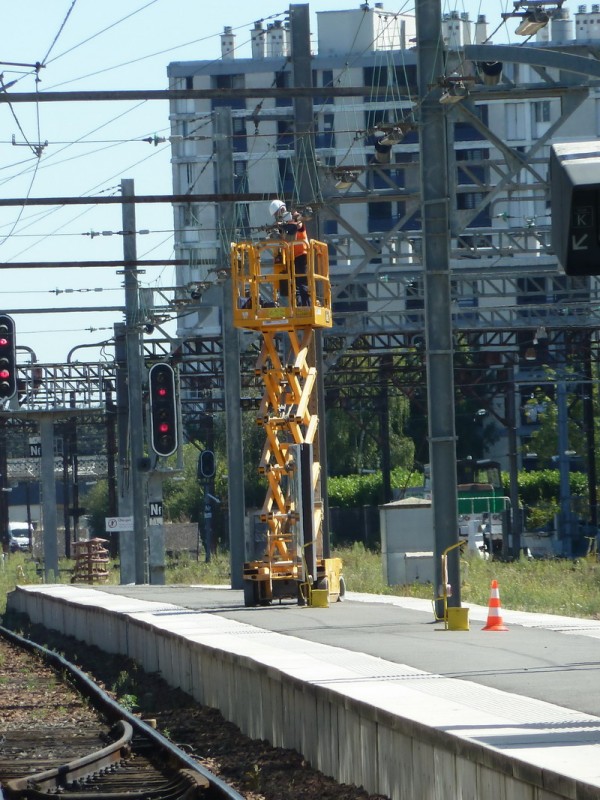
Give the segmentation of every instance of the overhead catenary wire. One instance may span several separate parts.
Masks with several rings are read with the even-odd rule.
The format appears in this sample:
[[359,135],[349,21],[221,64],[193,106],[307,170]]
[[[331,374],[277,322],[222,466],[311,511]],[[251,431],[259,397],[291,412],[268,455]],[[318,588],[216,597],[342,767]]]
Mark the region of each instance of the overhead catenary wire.
[[[28,191],[27,197],[29,198],[39,169],[39,162],[43,152],[44,146],[41,139],[39,106],[37,103],[35,109],[38,141],[35,145],[29,142],[13,108],[9,103],[10,110],[17,125],[23,136],[34,153],[37,157]],[[71,5],[49,49],[45,58],[48,56],[63,30],[69,16],[77,0],[72,0]],[[0,247],[5,243],[17,226],[24,211],[24,206],[19,211],[13,225],[11,231],[4,239],[0,240]],[[37,77],[43,62],[35,67],[36,75],[36,91],[38,87]],[[2,88],[6,92],[1,75],[0,80]]]
[[[50,86],[48,90],[52,90],[87,78],[94,77],[101,74],[135,64],[162,55],[210,40],[221,36],[221,32],[212,34],[180,44],[165,48],[146,55],[110,66],[97,71],[85,74],[73,79]],[[273,14],[260,20],[261,22],[270,19],[284,17],[287,12],[284,11]],[[237,26],[233,29],[235,30],[242,28],[246,29],[255,21],[254,20]],[[221,60],[221,58],[216,58],[213,63]]]
[[79,48],[101,36],[103,34],[148,8],[160,0],[151,0],[139,8],[112,23],[64,51],[60,53],[48,61],[49,52],[43,62],[45,64],[53,63]]
[[[253,163],[249,157],[248,162],[249,166],[249,170],[253,168]],[[394,91],[391,93],[395,95],[397,93]],[[260,158],[262,159],[264,156],[261,154]],[[205,231],[208,229],[204,228],[203,231]],[[250,134],[248,134],[248,138],[250,138]],[[365,127],[361,125],[360,127],[363,128]],[[251,151],[250,155],[252,155],[252,152],[254,151]],[[357,129],[358,131],[358,127],[357,125]]]
[[[64,22],[65,24],[67,17],[68,19],[68,13],[67,16],[64,21],[63,24],[60,29],[59,32],[55,38],[53,44],[52,44],[50,49],[47,54],[47,57],[53,48],[60,34],[64,27]],[[194,40],[194,42],[190,42],[186,43],[186,45],[178,45],[174,48],[170,48],[170,50],[178,49],[184,46],[187,46],[187,44],[196,43],[197,41],[201,41],[211,37],[203,37],[203,39],[201,40]],[[117,24],[132,16],[134,14],[130,14],[125,17],[121,18],[117,23],[115,23],[107,28],[106,28],[102,30],[107,30]],[[144,159],[143,159],[128,167],[128,169],[130,169],[144,162],[146,160]],[[135,12],[132,13],[137,13],[142,10],[143,10],[153,4],[154,3],[148,3]],[[168,51],[162,50],[158,52],[145,57],[144,58],[148,57],[152,57],[153,55],[157,55]],[[284,12],[280,12],[282,13],[275,14],[270,17],[264,19],[268,19],[280,16],[282,16]],[[71,9],[69,10],[69,14],[70,12],[74,6],[75,0],[72,4]],[[55,57],[57,58],[51,60],[53,61],[57,60],[60,56]],[[116,115],[118,116],[114,118],[117,119],[123,115]],[[61,56],[66,54],[69,51],[65,51]],[[88,37],[87,41],[95,37]],[[134,62],[129,61],[131,62],[126,62],[127,65]],[[80,137],[79,143],[80,141],[85,137]],[[106,123],[100,127],[105,127]],[[20,220],[21,216],[21,214],[20,214],[18,219]],[[64,159],[61,163],[65,163]],[[221,34],[215,34],[215,36],[219,35]],[[99,128],[94,129],[98,131]],[[141,103],[137,105],[142,105],[142,103]],[[72,49],[70,50],[74,49],[76,48],[70,48]],[[128,112],[123,112],[126,113],[130,113]],[[68,160],[72,160],[74,159],[70,159]],[[39,164],[35,166],[39,166]],[[116,175],[113,177],[117,177]],[[10,180],[11,178],[7,179]]]

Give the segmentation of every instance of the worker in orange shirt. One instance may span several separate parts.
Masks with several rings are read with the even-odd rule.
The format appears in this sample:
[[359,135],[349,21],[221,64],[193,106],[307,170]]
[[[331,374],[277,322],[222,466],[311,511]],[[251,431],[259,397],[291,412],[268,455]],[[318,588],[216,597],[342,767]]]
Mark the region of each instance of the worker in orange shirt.
[[275,219],[275,223],[282,237],[287,241],[293,241],[293,246],[296,288],[296,305],[301,306],[310,306],[310,296],[307,276],[309,240],[303,215],[297,210],[290,212],[282,200],[272,200],[269,209],[271,214]]

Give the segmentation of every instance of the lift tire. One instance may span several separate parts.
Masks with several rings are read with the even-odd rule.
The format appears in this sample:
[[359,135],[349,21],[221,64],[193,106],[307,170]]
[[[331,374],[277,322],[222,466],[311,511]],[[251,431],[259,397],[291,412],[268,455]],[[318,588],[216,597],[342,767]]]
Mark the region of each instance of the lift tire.
[[336,602],[341,602],[345,599],[346,589],[345,580],[343,576],[340,576],[339,581],[339,594]]

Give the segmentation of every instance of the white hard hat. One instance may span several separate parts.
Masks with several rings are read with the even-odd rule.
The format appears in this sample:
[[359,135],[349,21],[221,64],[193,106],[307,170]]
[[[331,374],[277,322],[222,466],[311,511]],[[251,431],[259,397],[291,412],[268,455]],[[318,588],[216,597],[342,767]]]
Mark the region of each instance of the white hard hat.
[[275,216],[282,211],[286,209],[285,203],[278,199],[271,201],[269,208],[269,211],[272,216]]

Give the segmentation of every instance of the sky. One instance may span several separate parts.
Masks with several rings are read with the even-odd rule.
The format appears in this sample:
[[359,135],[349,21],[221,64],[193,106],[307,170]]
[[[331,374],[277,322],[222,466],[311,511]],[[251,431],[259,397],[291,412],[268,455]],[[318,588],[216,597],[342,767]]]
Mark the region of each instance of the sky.
[[[167,88],[167,66],[172,61],[220,59],[220,36],[225,25],[236,32],[236,56],[250,57],[249,36],[255,21],[284,20],[290,5],[272,0],[230,0],[222,5],[202,0],[27,0],[12,4],[0,30],[0,73],[8,92],[29,92]],[[19,360],[47,363],[86,362],[112,358],[113,325],[123,320],[122,312],[92,310],[124,305],[123,278],[115,268],[35,268],[35,263],[123,259],[121,205],[0,206],[0,312],[12,314],[16,323]],[[118,195],[122,179],[133,179],[136,194],[172,194],[169,141],[154,143],[169,134],[168,101],[110,102],[0,103],[0,199]],[[139,259],[173,259],[173,214],[169,204],[136,206],[137,254]],[[449,4],[443,0],[441,12],[468,11],[471,19],[485,13],[492,31],[501,20],[501,12],[513,10],[512,2],[466,0]],[[139,279],[141,286],[167,289],[175,284],[174,267],[149,267]],[[316,11],[357,8],[360,0],[313,0],[310,5],[312,35],[316,43]],[[392,12],[413,13],[414,4],[385,0],[384,8]],[[4,265],[27,262],[15,270]]]

